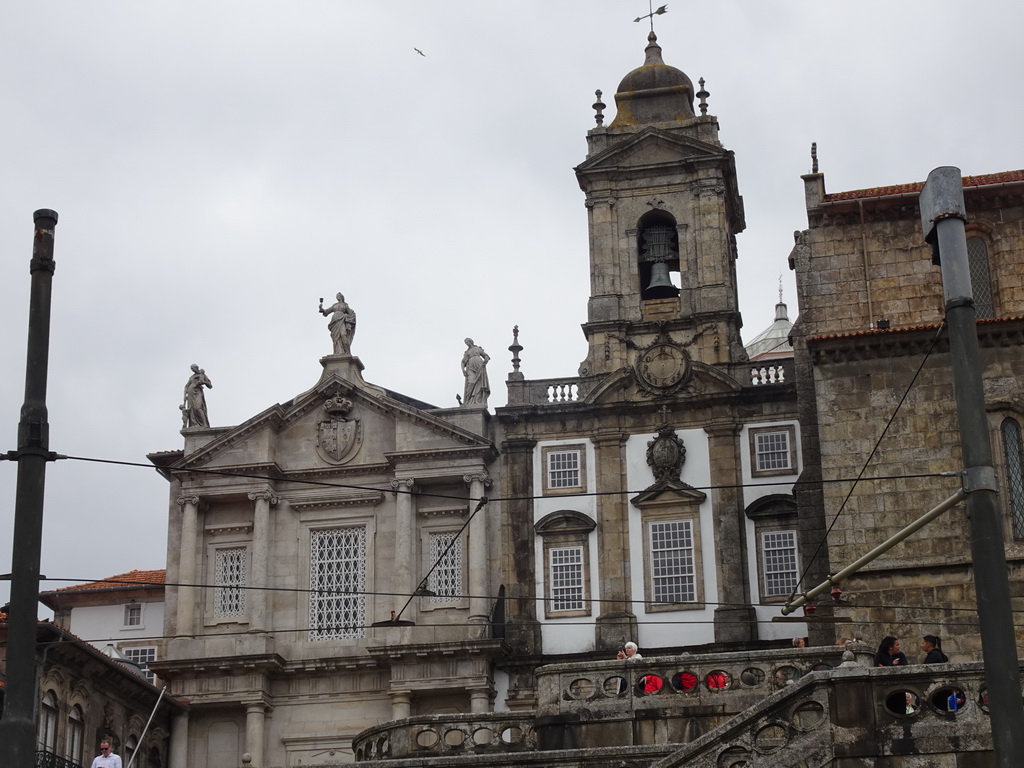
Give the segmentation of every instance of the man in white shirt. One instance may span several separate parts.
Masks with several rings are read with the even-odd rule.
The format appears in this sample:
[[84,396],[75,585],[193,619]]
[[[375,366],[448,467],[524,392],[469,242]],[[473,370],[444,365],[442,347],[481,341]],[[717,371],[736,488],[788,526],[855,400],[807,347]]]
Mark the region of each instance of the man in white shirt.
[[112,752],[111,744],[109,740],[104,740],[100,742],[101,754],[94,758],[90,768],[122,768],[122,762],[120,757]]

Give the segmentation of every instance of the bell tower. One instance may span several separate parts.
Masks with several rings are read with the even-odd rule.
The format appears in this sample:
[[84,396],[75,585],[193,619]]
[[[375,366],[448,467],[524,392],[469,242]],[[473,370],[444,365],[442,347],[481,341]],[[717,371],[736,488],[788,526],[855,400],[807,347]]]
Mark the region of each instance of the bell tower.
[[[743,361],[735,269],[736,235],[745,228],[742,199],[738,191],[733,153],[718,142],[718,119],[707,114],[707,91],[695,92],[690,78],[683,71],[665,64],[653,30],[648,37],[644,64],[623,77],[615,94],[616,116],[606,127],[600,90],[595,105],[597,126],[588,132],[588,156],[575,170],[589,216],[591,292],[584,331],[589,345],[588,357],[580,366],[580,376],[604,375],[633,364],[629,349],[644,349],[667,337],[686,346],[692,359],[710,365]],[[698,100],[699,115],[694,111],[695,94]]]

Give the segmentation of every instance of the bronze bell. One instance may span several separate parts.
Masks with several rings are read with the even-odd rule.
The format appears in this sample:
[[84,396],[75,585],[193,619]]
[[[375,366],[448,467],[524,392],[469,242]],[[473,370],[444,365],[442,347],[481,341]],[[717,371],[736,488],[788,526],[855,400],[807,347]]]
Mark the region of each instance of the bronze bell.
[[679,289],[672,284],[669,275],[669,268],[667,263],[663,262],[654,262],[651,266],[651,278],[648,285],[645,290],[644,299],[671,298],[679,295]]

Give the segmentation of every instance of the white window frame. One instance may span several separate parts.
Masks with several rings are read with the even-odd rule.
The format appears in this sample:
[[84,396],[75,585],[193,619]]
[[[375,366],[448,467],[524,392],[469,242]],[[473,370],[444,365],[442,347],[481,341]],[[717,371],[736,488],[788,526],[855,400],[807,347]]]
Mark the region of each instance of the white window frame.
[[[541,451],[541,471],[543,495],[574,494],[585,491],[587,482],[586,463],[586,445],[581,443],[563,445],[554,445],[543,447]],[[576,462],[576,467],[552,467],[552,463],[563,456],[572,458]],[[554,473],[575,473],[575,477],[563,477]]]
[[68,760],[77,765],[81,764],[84,742],[84,713],[80,705],[75,704],[68,710],[67,727],[65,742],[65,756]]
[[52,690],[47,690],[41,701],[38,730],[38,744],[42,751],[57,754],[57,740],[59,705],[56,695]]
[[[788,598],[799,585],[800,573],[799,542],[799,535],[797,530],[792,528],[779,528],[777,529],[763,529],[758,532],[760,559],[761,592],[764,600]],[[769,552],[791,552],[792,567],[769,569]],[[792,573],[792,578],[787,580],[781,588],[771,584],[774,574]],[[786,546],[769,546],[769,537],[785,536],[790,538],[790,543]]]
[[548,582],[550,586],[550,603],[549,612],[553,614],[578,613],[585,610],[587,600],[585,578],[585,563],[586,549],[583,545],[550,547],[547,551]]
[[137,630],[145,628],[144,619],[144,603],[132,602],[124,604],[123,609],[123,623],[122,628],[128,630]]
[[[535,524],[535,531],[542,540],[542,551],[537,555],[542,558],[545,619],[564,619],[590,616],[592,611],[590,578],[591,536],[596,527],[595,521],[584,513],[574,510],[559,510],[545,516]],[[580,557],[578,572],[581,595],[578,608],[558,604],[556,590],[563,586],[553,565],[556,552],[564,552],[570,550],[579,551]]]
[[125,659],[138,666],[142,675],[149,683],[154,684],[156,679],[155,675],[149,668],[149,662],[157,660],[157,648],[154,646],[138,646],[136,647],[123,647],[118,650]]
[[[311,528],[309,536],[309,560],[308,639],[312,642],[362,638],[365,634],[367,607],[368,574],[370,554],[369,547],[370,533],[366,524],[340,523],[335,525]],[[341,543],[355,550],[350,560],[319,559],[318,552],[328,538],[340,536],[353,537],[349,544]],[[349,620],[339,624],[324,623],[322,619],[323,607],[333,613],[349,614]],[[316,570],[321,566],[332,569],[329,575],[336,584],[326,584],[317,580]],[[326,590],[337,589],[339,594],[320,594],[316,590]],[[353,563],[353,567],[337,569],[347,562]]]
[[[752,428],[749,429],[750,467],[752,477],[762,477],[798,474],[798,466],[796,444],[796,431],[795,426],[791,424]],[[785,435],[785,446],[769,450],[758,450],[761,439],[774,437]],[[783,466],[761,466],[762,459],[767,453],[776,456],[784,455],[787,465]]]
[[[678,519],[650,520],[645,527],[645,544],[649,567],[647,576],[648,586],[648,602],[653,606],[670,606],[696,604],[699,600],[698,544],[695,520],[691,518],[676,518]],[[659,599],[659,592],[676,592],[667,588],[672,580],[680,579],[688,596],[675,600]],[[675,536],[677,547],[657,546],[665,533]],[[673,526],[675,530],[671,532],[667,526]],[[688,539],[688,544],[681,540]]]

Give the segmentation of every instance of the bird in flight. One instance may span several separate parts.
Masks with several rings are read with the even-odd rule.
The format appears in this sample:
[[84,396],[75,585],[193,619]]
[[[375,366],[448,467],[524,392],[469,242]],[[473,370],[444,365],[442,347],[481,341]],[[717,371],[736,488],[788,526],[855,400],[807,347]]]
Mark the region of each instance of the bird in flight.
[[425,53],[424,53],[419,49],[414,47],[414,51],[420,55],[425,57]]

